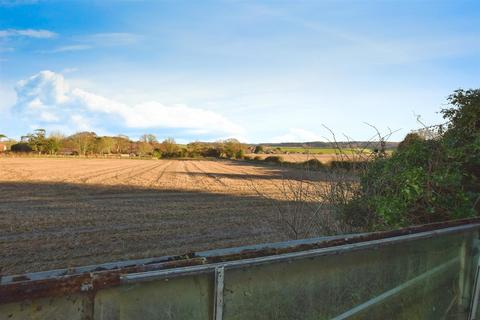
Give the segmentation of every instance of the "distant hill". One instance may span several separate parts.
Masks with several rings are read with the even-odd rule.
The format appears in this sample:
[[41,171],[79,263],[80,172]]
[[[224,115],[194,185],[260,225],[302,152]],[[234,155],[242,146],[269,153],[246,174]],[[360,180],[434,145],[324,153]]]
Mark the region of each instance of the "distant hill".
[[[316,141],[311,142],[293,142],[271,143],[260,143],[254,145],[261,145],[266,147],[270,147],[274,148],[279,147],[302,148],[334,148],[336,147],[334,143],[328,142]],[[354,141],[350,142],[338,142],[338,146],[345,148],[362,148],[368,146],[372,148],[378,145],[378,141],[373,141],[369,142],[365,141]],[[386,142],[386,150],[397,148],[399,142]]]

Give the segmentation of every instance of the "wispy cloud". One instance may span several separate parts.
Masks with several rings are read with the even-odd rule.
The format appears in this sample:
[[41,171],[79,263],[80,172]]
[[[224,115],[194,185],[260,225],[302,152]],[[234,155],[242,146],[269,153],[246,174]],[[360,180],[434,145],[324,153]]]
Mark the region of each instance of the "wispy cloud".
[[138,42],[141,38],[141,36],[133,33],[113,32],[115,33],[98,33],[85,36],[79,39],[80,41],[88,43],[95,44],[101,46],[119,46],[130,45]]
[[122,33],[98,33],[76,37],[72,39],[72,43],[65,45],[49,50],[43,50],[42,53],[57,53],[68,52],[81,51],[105,47],[126,46],[134,44],[141,40],[141,36],[131,33]]
[[[378,32],[374,32],[360,28],[356,29],[349,24],[339,24],[324,22],[320,19],[311,19],[303,17],[284,9],[273,6],[258,5],[250,7],[254,12],[265,17],[275,18],[294,27],[301,27],[306,31],[315,33],[320,39],[329,39],[330,60],[341,61],[342,64],[355,64],[359,65],[367,63],[372,64],[404,64],[441,58],[446,58],[477,54],[480,50],[480,46],[478,42],[478,32],[473,28],[467,32],[460,34],[453,32],[446,32],[442,29],[428,28],[428,32],[420,29],[415,33],[408,33],[390,37]],[[325,57],[326,53],[313,51],[316,55]]]
[[57,36],[58,34],[54,32],[48,30],[40,29],[8,29],[4,30],[0,30],[0,38],[15,37],[19,37],[44,38],[53,38]]
[[90,45],[87,45],[80,44],[76,45],[71,45],[63,46],[49,50],[44,51],[42,52],[49,53],[70,52],[75,51],[81,51],[90,49],[94,48]]

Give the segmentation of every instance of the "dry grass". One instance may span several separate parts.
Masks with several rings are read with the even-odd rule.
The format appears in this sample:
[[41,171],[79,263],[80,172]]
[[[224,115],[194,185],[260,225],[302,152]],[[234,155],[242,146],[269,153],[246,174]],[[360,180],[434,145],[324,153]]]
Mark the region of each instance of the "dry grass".
[[194,251],[264,242],[285,240],[286,236],[271,224],[265,223],[276,213],[272,209],[272,201],[278,205],[285,201],[285,194],[278,186],[284,184],[286,176],[293,184],[303,173],[298,170],[244,162],[218,161],[63,159],[19,158],[0,158],[0,231],[1,273],[8,274],[98,263],[110,261],[184,253]]

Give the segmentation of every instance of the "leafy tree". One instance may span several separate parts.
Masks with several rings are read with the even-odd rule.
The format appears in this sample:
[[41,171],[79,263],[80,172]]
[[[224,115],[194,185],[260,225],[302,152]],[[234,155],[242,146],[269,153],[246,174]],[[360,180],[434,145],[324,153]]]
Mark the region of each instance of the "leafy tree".
[[22,137],[22,141],[28,143],[32,151],[35,151],[39,153],[39,154],[48,152],[47,148],[46,129],[36,129],[33,134],[27,134],[26,136]]
[[54,132],[49,135],[49,136],[45,141],[44,148],[46,153],[53,154],[55,154],[61,149],[66,138],[62,133],[58,132]]
[[162,157],[169,158],[175,157],[179,156],[179,148],[174,139],[172,138],[167,138],[162,142],[160,146],[160,150],[162,155]]
[[115,141],[112,137],[108,137],[107,136],[103,137],[97,137],[95,141],[95,153],[100,154],[110,154],[115,145]]
[[130,153],[131,151],[131,142],[128,136],[122,135],[117,135],[119,136],[113,138],[114,140],[114,149],[115,153],[119,154],[124,153],[122,154]]
[[44,148],[44,152],[50,154],[56,154],[60,149],[60,143],[61,141],[51,137],[50,137],[45,140]]
[[93,132],[79,132],[69,137],[69,138],[72,142],[74,147],[78,153],[78,154],[83,155],[85,155],[93,149],[96,137],[96,134]]
[[153,147],[150,143],[146,142],[139,142],[138,145],[138,154],[143,155],[147,155],[152,153],[153,151]]
[[211,157],[220,158],[224,153],[224,143],[220,141],[221,142],[210,143],[202,142],[198,142],[188,143],[186,151],[182,153],[191,157],[196,157],[200,156],[205,157]]
[[205,152],[208,147],[207,144],[200,142],[196,141],[196,142],[189,143],[187,146],[187,151],[189,156],[192,157],[204,156]]
[[[443,136],[443,141],[447,151],[447,156],[452,163],[461,168],[463,175],[462,182],[469,192],[477,193],[480,188],[480,88],[473,90],[458,90],[448,98],[452,107],[442,109],[441,113],[447,121],[446,130]],[[478,209],[479,201],[477,200],[476,204]]]
[[241,159],[243,156],[245,152],[246,146],[241,143],[236,139],[229,139],[224,141],[224,152],[227,158],[234,158]]

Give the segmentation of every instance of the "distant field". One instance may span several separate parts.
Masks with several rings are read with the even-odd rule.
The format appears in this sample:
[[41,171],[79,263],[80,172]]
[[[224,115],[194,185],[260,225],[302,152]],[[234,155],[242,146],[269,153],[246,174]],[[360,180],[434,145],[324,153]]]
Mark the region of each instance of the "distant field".
[[[267,147],[267,149],[276,150],[277,150],[282,153],[290,153],[313,154],[317,154],[334,155],[339,153],[339,150],[335,148],[314,148],[292,147]],[[357,153],[361,151],[366,152],[371,152],[371,150],[369,149],[363,149],[365,150],[350,148],[345,148],[341,151],[346,154],[350,154]]]
[[[285,236],[267,222],[275,215],[271,201],[281,204],[284,198],[278,187],[284,179],[295,179],[302,172],[289,168],[283,168],[247,162],[195,160],[61,159],[31,158],[0,158],[0,251],[2,256],[1,273],[8,274],[136,258],[178,254],[194,251],[264,242],[285,240]],[[270,199],[260,197],[258,192]]]
[[[311,148],[291,147],[279,147],[278,149],[282,152],[296,153],[300,153],[321,154],[334,154],[338,152],[338,150],[333,148]],[[347,150],[347,152],[352,152],[349,150]],[[272,149],[276,149],[278,148],[274,148]]]
[[252,158],[258,157],[263,160],[264,159],[270,156],[280,156],[284,161],[293,162],[303,162],[312,159],[316,159],[326,164],[333,160],[337,159],[337,156],[334,154],[308,154],[294,153],[291,153],[287,154],[248,154],[246,155]]

